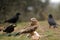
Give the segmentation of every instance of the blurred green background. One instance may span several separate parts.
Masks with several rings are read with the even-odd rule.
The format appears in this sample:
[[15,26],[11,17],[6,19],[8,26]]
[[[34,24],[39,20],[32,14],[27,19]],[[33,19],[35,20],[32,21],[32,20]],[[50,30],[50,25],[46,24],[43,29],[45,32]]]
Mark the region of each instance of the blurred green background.
[[46,20],[48,18],[48,14],[53,14],[54,18],[56,19],[60,19],[60,3],[54,3],[50,1],[52,0],[0,0],[0,21],[3,21],[8,19],[15,15],[17,12],[21,13],[21,15],[19,21],[30,21],[28,20],[32,17],[36,17],[39,21],[42,20]]

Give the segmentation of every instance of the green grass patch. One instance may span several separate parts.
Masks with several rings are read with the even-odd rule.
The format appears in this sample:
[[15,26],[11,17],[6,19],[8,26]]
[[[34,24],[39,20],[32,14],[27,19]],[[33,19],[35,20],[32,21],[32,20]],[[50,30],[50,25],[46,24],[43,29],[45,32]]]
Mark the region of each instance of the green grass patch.
[[[43,37],[39,40],[60,40],[60,29],[59,25],[57,29],[51,29],[53,28],[49,29],[48,26],[48,25],[47,21],[40,21],[40,27],[41,25],[43,29],[44,27],[43,31],[44,30],[44,32],[42,32],[42,34],[47,35],[49,36],[43,38]],[[14,36],[10,36],[10,37],[2,35],[1,33],[0,36],[0,40],[32,40],[25,35],[17,36],[16,37]],[[22,23],[18,23],[16,28],[23,29],[21,28],[28,27],[26,25],[30,24],[28,23],[30,22],[20,22]],[[37,29],[37,31],[40,35],[41,31],[41,30]],[[60,21],[57,21],[58,24]]]

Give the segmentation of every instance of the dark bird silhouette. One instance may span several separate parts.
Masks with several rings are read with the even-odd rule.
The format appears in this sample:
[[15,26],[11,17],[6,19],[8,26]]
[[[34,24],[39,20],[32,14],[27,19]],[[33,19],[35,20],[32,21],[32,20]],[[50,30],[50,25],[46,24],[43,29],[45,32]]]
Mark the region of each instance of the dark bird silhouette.
[[10,25],[6,27],[3,31],[4,32],[9,33],[13,32],[15,27],[17,26],[14,25]]
[[50,15],[49,13],[48,17],[49,29],[52,25],[55,29],[57,26],[55,25],[57,25],[51,13]]
[[19,19],[19,15],[20,15],[22,14],[18,13],[16,15],[9,19],[4,21],[5,24],[6,22],[15,24],[18,20]]

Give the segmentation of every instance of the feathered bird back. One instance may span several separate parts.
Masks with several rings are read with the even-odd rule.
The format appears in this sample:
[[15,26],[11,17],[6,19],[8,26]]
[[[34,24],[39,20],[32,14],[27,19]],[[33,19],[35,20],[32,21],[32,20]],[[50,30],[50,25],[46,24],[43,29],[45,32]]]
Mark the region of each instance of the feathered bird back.
[[9,33],[13,32],[15,27],[17,26],[14,25],[10,25],[6,27],[3,31],[4,32]]
[[39,27],[39,23],[36,18],[31,18],[31,22],[30,26],[27,27],[19,31],[16,35],[24,34],[27,33],[31,33],[35,31],[37,31],[35,30]]
[[19,17],[19,15],[20,15],[22,14],[18,13],[16,15],[9,19],[4,21],[4,23],[8,22],[9,23],[16,23],[18,21]]

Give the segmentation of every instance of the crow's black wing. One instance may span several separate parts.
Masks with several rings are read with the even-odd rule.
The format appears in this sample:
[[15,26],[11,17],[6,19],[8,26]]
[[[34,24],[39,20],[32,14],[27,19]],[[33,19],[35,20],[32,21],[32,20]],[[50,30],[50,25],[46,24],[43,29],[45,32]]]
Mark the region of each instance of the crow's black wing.
[[18,18],[19,17],[15,16],[11,18],[5,21],[5,22],[12,23],[16,23],[18,19]]
[[9,25],[9,26],[4,29],[6,30],[3,30],[3,32],[10,33],[14,31],[14,26],[13,25]]
[[49,18],[48,21],[49,24],[52,25],[56,25],[56,23],[54,19],[53,18]]

